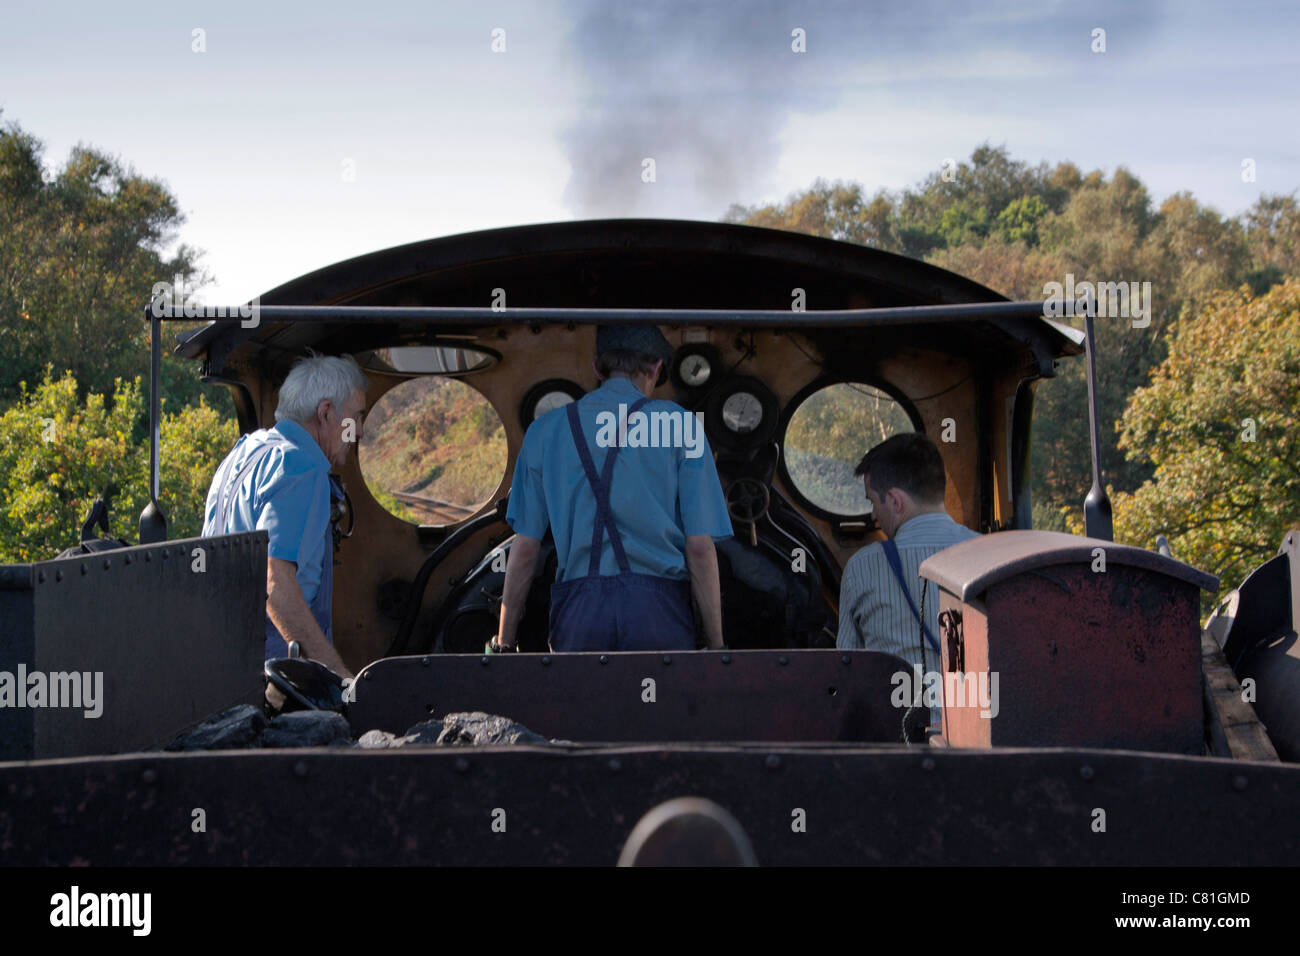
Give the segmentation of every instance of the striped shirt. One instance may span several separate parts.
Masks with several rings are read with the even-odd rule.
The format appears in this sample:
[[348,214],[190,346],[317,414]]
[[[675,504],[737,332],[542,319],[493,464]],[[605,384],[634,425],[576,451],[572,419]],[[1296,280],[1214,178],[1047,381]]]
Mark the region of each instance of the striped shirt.
[[[893,653],[915,667],[921,664],[921,632],[916,618],[900,590],[880,542],[874,542],[855,553],[846,566],[841,583],[837,647],[841,649],[863,649]],[[904,579],[908,581],[913,602],[920,610],[922,585],[926,586],[924,615],[931,634],[939,640],[938,616],[939,602],[936,586],[919,578],[918,567],[929,556],[954,544],[978,536],[975,532],[959,524],[943,511],[913,516],[899,528],[894,539],[897,546]],[[938,671],[941,665],[931,647],[926,647],[926,670]]]

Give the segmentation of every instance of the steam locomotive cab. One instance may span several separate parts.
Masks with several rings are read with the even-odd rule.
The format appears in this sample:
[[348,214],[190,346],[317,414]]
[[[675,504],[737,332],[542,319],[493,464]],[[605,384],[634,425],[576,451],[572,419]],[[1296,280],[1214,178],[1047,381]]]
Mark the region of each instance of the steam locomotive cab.
[[[1035,381],[1053,374],[1055,358],[1080,353],[1078,334],[954,274],[897,255],[806,236],[732,225],[664,221],[607,221],[523,227],[413,244],[331,266],[262,295],[259,324],[215,323],[184,338],[178,351],[203,362],[208,379],[231,389],[244,431],[272,422],[279,382],[305,349],[355,356],[371,382],[364,440],[340,476],[350,495],[349,531],[337,549],[333,616],[336,647],[351,668],[398,654],[479,652],[495,630],[511,532],[503,518],[516,456],[531,422],[594,388],[594,331],[604,310],[649,309],[675,351],[669,379],[654,396],[672,400],[702,420],[730,514],[733,537],[718,543],[725,643],[733,649],[834,647],[841,571],[854,552],[880,537],[854,466],[869,447],[902,430],[922,430],[938,441],[948,475],[947,512],[977,531],[1028,525],[1028,432]],[[555,560],[548,543],[537,568],[519,638],[523,650],[544,651]],[[826,310],[864,310],[858,316],[828,314]],[[792,300],[822,312],[791,311]]]

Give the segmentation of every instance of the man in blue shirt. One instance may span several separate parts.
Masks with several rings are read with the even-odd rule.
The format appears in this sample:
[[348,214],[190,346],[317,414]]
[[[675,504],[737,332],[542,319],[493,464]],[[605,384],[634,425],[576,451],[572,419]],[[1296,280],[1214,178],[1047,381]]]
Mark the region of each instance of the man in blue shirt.
[[578,401],[543,415],[529,427],[515,465],[506,519],[516,533],[507,565],[498,635],[491,650],[515,650],[517,629],[546,527],[553,530],[558,564],[550,611],[550,647],[554,651],[609,650],[689,650],[697,647],[691,596],[700,610],[708,647],[722,648],[721,606],[715,541],[732,535],[731,523],[701,419],[671,401],[650,401],[651,392],[665,381],[674,352],[660,330],[652,326],[611,326],[597,329],[595,371],[604,384]]
[[269,532],[268,555],[265,658],[288,657],[287,641],[297,641],[307,657],[318,661],[344,677],[353,676],[332,645],[333,538],[330,517],[332,497],[338,497],[329,473],[345,464],[349,451],[363,436],[367,380],[352,359],[314,355],[296,362],[280,389],[274,429],[262,429],[242,436],[215,474],[206,502],[203,536],[258,530]]

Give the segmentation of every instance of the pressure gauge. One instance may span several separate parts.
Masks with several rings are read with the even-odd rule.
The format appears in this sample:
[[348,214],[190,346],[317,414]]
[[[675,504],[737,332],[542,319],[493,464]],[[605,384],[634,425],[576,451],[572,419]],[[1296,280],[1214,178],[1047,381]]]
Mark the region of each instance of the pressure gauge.
[[764,412],[762,403],[756,395],[747,391],[737,391],[727,397],[722,406],[722,417],[724,425],[733,433],[742,435],[753,432],[763,422]]
[[673,365],[673,381],[676,386],[687,391],[701,390],[712,384],[717,369],[721,367],[721,357],[717,349],[706,343],[684,345],[676,354]]
[[555,390],[544,393],[537,401],[533,411],[533,421],[546,413],[574,401],[574,397],[564,391]]
[[521,404],[519,415],[521,425],[526,429],[537,419],[548,412],[552,411],[580,398],[585,394],[583,389],[575,383],[564,379],[549,379],[534,385],[525,396]]
[[685,356],[679,367],[680,376],[686,385],[692,387],[700,387],[707,383],[712,372],[712,367],[708,358],[702,354],[696,353]]
[[751,376],[736,376],[712,383],[704,404],[704,424],[710,443],[721,452],[746,455],[772,441],[780,421],[780,407],[777,398],[761,380]]

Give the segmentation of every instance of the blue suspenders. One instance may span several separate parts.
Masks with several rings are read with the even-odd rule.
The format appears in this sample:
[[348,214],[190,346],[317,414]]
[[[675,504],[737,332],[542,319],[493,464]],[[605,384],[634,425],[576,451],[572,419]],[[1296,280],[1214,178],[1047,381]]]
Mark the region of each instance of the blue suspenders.
[[[588,577],[598,576],[604,533],[608,531],[620,573],[630,573],[631,569],[614,518],[610,501],[613,467],[620,447],[617,443],[607,451],[601,474],[597,475],[594,463],[581,428],[576,401],[567,406],[566,412],[572,436],[585,473],[596,499],[596,510],[589,558]],[[629,417],[651,399],[643,397],[630,406],[628,413]]]

